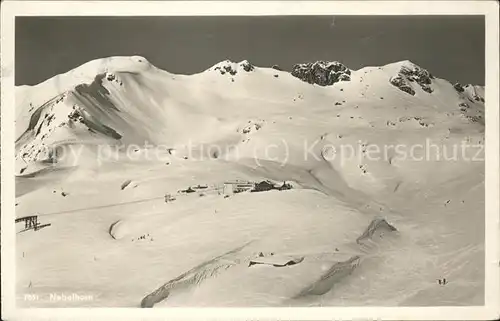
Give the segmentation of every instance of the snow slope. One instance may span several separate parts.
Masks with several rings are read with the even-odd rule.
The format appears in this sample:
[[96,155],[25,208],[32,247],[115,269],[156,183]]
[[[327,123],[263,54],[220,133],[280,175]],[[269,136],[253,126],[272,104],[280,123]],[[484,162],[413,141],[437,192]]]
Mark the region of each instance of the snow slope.
[[[350,71],[350,79],[325,86],[310,84],[284,71],[254,66],[247,61],[223,61],[196,75],[175,75],[159,69],[142,57],[113,57],[92,61],[37,85],[16,88],[16,217],[38,214],[40,223],[52,225],[36,231],[31,230],[17,233],[17,285],[19,306],[123,306],[136,307],[177,306],[480,305],[484,299],[484,162],[480,158],[484,141],[484,88],[468,85],[461,92],[445,79],[422,77],[421,68],[408,61]],[[289,183],[293,189],[228,194],[226,182],[270,180],[276,184]],[[412,157],[403,157],[394,146],[407,148],[428,142],[449,154],[427,159],[424,148],[414,148]],[[90,295],[88,300],[50,300],[50,293]],[[267,262],[282,262],[284,257],[298,258],[296,265],[248,264],[261,256]],[[398,75],[415,94],[400,89],[389,81]],[[377,156],[370,156],[370,148],[393,146]],[[24,294],[38,294],[39,300],[27,301]],[[455,150],[466,142],[475,147]],[[436,281],[444,277],[449,282],[444,286]],[[170,194],[174,199],[165,203],[165,194]]]

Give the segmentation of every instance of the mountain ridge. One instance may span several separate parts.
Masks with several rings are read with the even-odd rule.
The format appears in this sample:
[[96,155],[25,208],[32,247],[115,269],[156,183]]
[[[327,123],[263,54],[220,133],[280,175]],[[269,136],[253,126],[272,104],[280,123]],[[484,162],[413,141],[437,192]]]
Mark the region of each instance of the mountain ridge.
[[[80,75],[81,79],[76,78],[84,82],[102,73],[111,72],[138,72],[150,69],[155,69],[176,76],[190,76],[199,74],[204,72],[216,70],[217,67],[225,66],[229,65],[242,66],[246,64],[257,68],[270,69],[274,66],[256,66],[246,59],[238,61],[233,61],[229,59],[223,60],[198,73],[188,75],[171,73],[167,70],[159,68],[154,65],[146,58],[142,56],[108,56],[110,57],[97,58],[82,64],[64,73],[53,76],[37,84],[31,85],[19,85],[14,87],[18,88],[29,88],[41,85],[57,77],[59,78],[63,77],[76,76]],[[397,61],[378,66],[364,66],[358,69],[349,69],[352,71],[362,71],[366,69],[380,68],[384,67],[388,68],[399,69],[402,67],[416,67],[423,69],[423,67],[407,59]],[[297,63],[294,65],[330,63],[336,63],[343,64],[335,60],[319,60]],[[484,88],[484,85],[469,84],[465,84],[465,86],[469,85]],[[292,73],[285,70],[279,70],[288,73]],[[451,83],[453,80],[447,80]]]

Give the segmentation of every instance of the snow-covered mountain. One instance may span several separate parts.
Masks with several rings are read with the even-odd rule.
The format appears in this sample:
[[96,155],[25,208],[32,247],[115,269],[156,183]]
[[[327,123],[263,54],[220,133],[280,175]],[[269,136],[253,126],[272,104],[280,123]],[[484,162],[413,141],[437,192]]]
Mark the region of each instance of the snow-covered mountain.
[[[408,61],[353,70],[339,62],[314,62],[295,65],[291,73],[274,68],[256,67],[248,61],[223,61],[196,75],[178,75],[159,69],[142,56],[97,59],[37,85],[16,87],[16,171],[17,217],[36,214],[51,227],[18,235],[18,292],[74,291],[99,294],[98,298],[77,305],[110,306],[195,305],[318,305],[365,304],[384,305],[482,304],[484,270],[482,229],[484,225],[484,162],[480,160],[484,138],[484,87],[451,83]],[[228,186],[264,182],[291,187],[259,193],[227,193]],[[439,151],[428,159],[429,142]],[[443,277],[451,281],[444,287],[435,281]],[[380,150],[373,157],[373,146]]]
[[[308,91],[308,96],[317,95],[322,97],[320,109],[345,110],[354,104],[362,104],[374,95],[391,95],[417,105],[434,106],[440,116],[447,113],[459,117],[445,117],[447,122],[468,121],[484,123],[484,88],[469,85],[461,90],[455,89],[446,81],[427,76],[428,72],[407,61],[376,68],[365,68],[352,72],[339,62],[320,62],[296,65],[291,75],[308,82],[328,86],[340,81],[346,82],[327,90],[299,84],[290,74],[266,68],[256,68],[247,61],[236,63],[225,60],[199,74],[191,76],[176,76],[155,67],[142,57],[113,57],[91,61],[63,75],[57,76],[36,86],[24,86],[17,88],[16,146],[21,170],[34,161],[41,161],[49,156],[43,153],[52,147],[67,144],[85,144],[90,145],[104,141],[111,143],[142,144],[145,140],[157,144],[179,144],[187,140],[210,141],[228,136],[238,124],[239,118],[233,116],[235,110],[245,109],[236,100],[250,100],[263,99],[284,104],[304,98],[300,91]],[[388,121],[395,122],[394,116],[412,117],[415,111],[405,112],[381,106]],[[363,113],[365,126],[378,127],[373,122],[380,121],[379,116]],[[415,99],[395,92],[390,84],[411,95],[419,94]],[[331,103],[343,103],[343,107],[330,108]],[[213,100],[222,100],[218,107],[212,107]],[[433,85],[438,90],[433,93]]]

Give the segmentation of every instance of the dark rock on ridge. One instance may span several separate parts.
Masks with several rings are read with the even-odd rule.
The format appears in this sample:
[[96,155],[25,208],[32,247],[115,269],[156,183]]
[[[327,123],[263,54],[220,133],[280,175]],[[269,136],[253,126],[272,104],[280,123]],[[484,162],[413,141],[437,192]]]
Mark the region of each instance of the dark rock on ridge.
[[411,95],[415,95],[415,91],[411,83],[415,83],[420,86],[422,90],[428,93],[433,93],[432,81],[435,77],[431,73],[426,70],[415,65],[411,66],[402,66],[397,76],[391,78],[390,81],[391,84],[397,87],[401,90]]
[[291,75],[311,84],[316,84],[322,86],[330,86],[339,81],[350,81],[351,70],[339,62],[335,62],[318,61],[313,63],[295,64],[292,70]]

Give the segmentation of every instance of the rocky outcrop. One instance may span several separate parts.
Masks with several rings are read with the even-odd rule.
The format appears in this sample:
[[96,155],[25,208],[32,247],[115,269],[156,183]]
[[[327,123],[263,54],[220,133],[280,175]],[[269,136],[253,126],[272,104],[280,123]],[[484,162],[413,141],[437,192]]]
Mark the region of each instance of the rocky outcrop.
[[245,60],[244,62],[243,60],[240,64],[245,71],[248,72],[252,71],[256,68],[254,66],[247,61]]
[[82,113],[80,109],[77,105],[73,105],[72,110],[68,115],[68,119],[72,121],[77,122],[83,123],[84,122],[84,118]]
[[467,115],[466,118],[470,121],[474,123],[482,123],[484,126],[484,122],[483,117],[482,115],[471,115],[473,116]]
[[472,98],[476,101],[478,101],[484,103],[485,101],[485,99],[484,98],[477,95]]
[[415,92],[413,88],[408,83],[405,78],[399,75],[397,76],[395,76],[390,79],[390,83],[401,90],[411,95],[415,95]]
[[351,70],[344,65],[338,62],[331,62],[320,61],[312,63],[296,64],[292,70],[291,75],[311,84],[316,84],[322,86],[329,86],[340,81],[350,81]]
[[432,81],[435,77],[431,73],[426,70],[415,65],[407,66],[402,66],[397,76],[395,76],[390,79],[390,83],[398,88],[403,91],[411,95],[415,95],[415,91],[411,83],[415,83],[424,91],[428,93],[433,93],[433,88],[431,87]]
[[231,67],[232,66],[227,65],[225,66],[218,66],[214,68],[214,69],[219,71],[221,75],[223,75],[227,73],[232,74],[230,75],[234,75],[238,72]]
[[273,69],[280,71],[282,71],[282,69],[277,65],[273,65],[272,68]]
[[233,76],[237,74],[238,70],[242,69],[246,72],[250,72],[254,70],[255,68],[251,63],[246,60],[244,60],[238,63],[235,63],[228,60],[219,63],[213,67],[213,70],[218,71],[223,75],[228,74],[232,75]]
[[467,103],[463,102],[460,102],[462,103],[458,103],[460,104],[458,105],[461,112],[466,112],[470,107]]
[[484,95],[484,88],[480,86],[475,86],[470,84],[464,85],[461,84],[457,82],[453,86],[456,91],[463,97],[469,101],[469,102],[474,103],[480,102],[483,103],[485,102]]
[[463,87],[465,92],[466,90],[469,100],[477,102],[485,102],[484,97],[482,97],[478,91],[479,86],[476,86],[469,84]]
[[106,75],[105,76],[108,81],[112,81],[115,80],[116,76],[114,74],[110,73],[106,73]]
[[413,66],[412,68],[407,66],[403,66],[400,71],[399,73],[407,77],[409,81],[414,81],[420,84],[423,84],[430,85],[435,77],[426,70],[421,68],[417,66]]
[[428,85],[421,85],[422,90],[423,90],[428,93],[432,93],[433,91],[433,89]]
[[459,83],[457,83],[459,82],[455,83],[453,87],[454,87],[456,91],[462,93],[460,92],[464,92],[464,90],[463,86]]

